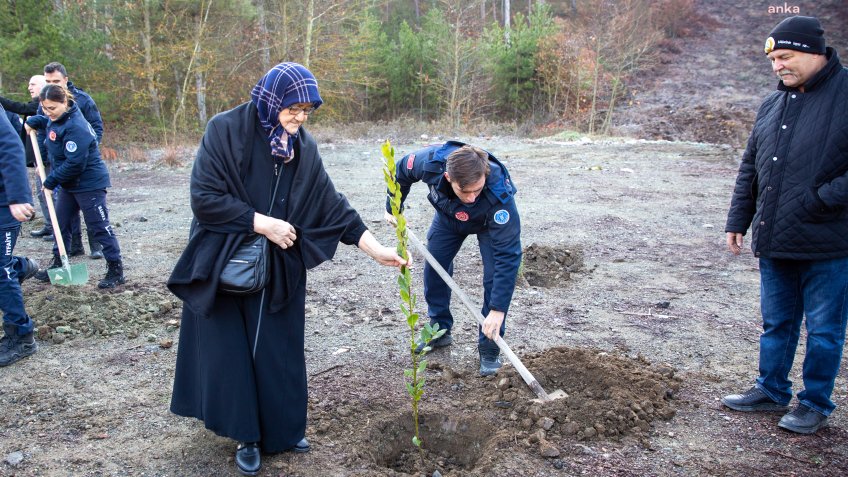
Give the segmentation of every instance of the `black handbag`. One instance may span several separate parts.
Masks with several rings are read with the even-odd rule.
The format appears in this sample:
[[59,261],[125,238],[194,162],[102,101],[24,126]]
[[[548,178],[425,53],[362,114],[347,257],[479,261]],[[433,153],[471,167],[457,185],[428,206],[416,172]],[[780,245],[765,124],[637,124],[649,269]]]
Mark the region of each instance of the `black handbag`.
[[[270,244],[268,239],[262,234],[253,233],[244,238],[225,265],[221,273],[217,291],[225,294],[239,296],[255,293],[263,289],[268,283],[270,276]],[[268,213],[270,216],[281,177],[283,175],[281,166],[271,197]]]

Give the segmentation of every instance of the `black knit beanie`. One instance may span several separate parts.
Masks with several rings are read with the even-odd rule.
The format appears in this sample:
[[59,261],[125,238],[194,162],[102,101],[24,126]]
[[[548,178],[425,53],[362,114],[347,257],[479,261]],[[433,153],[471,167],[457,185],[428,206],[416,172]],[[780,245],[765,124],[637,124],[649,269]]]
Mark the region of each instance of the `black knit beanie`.
[[818,19],[814,17],[798,16],[792,16],[781,21],[771,32],[765,44],[765,53],[767,54],[774,50],[787,49],[816,54],[825,54],[826,48],[823,29]]

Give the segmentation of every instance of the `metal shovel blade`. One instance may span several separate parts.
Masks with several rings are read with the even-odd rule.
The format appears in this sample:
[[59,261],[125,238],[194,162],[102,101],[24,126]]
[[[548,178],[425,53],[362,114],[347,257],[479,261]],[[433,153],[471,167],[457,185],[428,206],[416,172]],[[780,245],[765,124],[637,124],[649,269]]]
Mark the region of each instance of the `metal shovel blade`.
[[88,279],[88,271],[85,264],[78,264],[70,265],[66,256],[62,256],[62,260],[63,266],[59,268],[48,269],[47,271],[50,282],[54,285],[66,286],[75,285],[84,285]]

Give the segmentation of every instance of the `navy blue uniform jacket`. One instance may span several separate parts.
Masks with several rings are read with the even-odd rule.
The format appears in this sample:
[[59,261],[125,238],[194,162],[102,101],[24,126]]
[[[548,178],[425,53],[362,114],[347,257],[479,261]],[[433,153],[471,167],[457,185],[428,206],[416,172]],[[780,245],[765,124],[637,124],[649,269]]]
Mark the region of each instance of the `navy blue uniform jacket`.
[[[401,188],[402,202],[406,199],[412,184],[421,180],[429,186],[428,199],[445,221],[451,223],[458,233],[475,234],[487,229],[491,236],[494,252],[494,275],[490,309],[507,312],[512,297],[521,260],[520,221],[514,198],[516,189],[505,166],[489,152],[490,172],[483,192],[473,204],[464,204],[456,197],[450,184],[444,177],[447,157],[455,150],[466,144],[455,141],[449,141],[444,144],[429,146],[403,157],[396,165],[397,180]],[[386,210],[392,212],[387,199]]]
[[743,233],[753,224],[752,248],[755,255],[774,259],[825,260],[848,256],[848,132],[848,71],[841,66],[836,51],[827,48],[827,65],[804,84],[805,92],[779,84],[778,89],[767,97],[760,108],[739,169],[725,231]]
[[[31,189],[28,181],[24,159],[24,151],[18,135],[11,123],[5,119],[0,119],[0,206],[6,207],[11,204],[32,203]],[[5,117],[5,111],[0,106],[0,110]]]
[[28,117],[27,124],[32,128],[46,130],[45,146],[54,167],[44,182],[45,187],[52,190],[60,184],[67,192],[76,193],[105,189],[111,186],[108,170],[101,158],[93,128],[85,119],[75,104],[71,101],[71,107],[55,121],[51,121],[45,116],[40,115]]

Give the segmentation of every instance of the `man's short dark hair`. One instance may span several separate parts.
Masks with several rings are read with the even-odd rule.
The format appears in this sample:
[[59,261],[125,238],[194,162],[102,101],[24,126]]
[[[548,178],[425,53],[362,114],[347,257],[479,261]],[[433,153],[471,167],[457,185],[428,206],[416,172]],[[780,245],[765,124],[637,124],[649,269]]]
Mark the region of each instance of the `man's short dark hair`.
[[487,177],[490,171],[489,160],[489,156],[487,152],[483,150],[469,145],[466,145],[454,151],[448,156],[446,164],[446,169],[452,183],[457,182],[460,188],[464,188],[479,181],[481,177]]
[[68,76],[65,66],[58,62],[51,62],[44,66],[44,74],[52,73],[57,71],[61,73],[66,79]]

